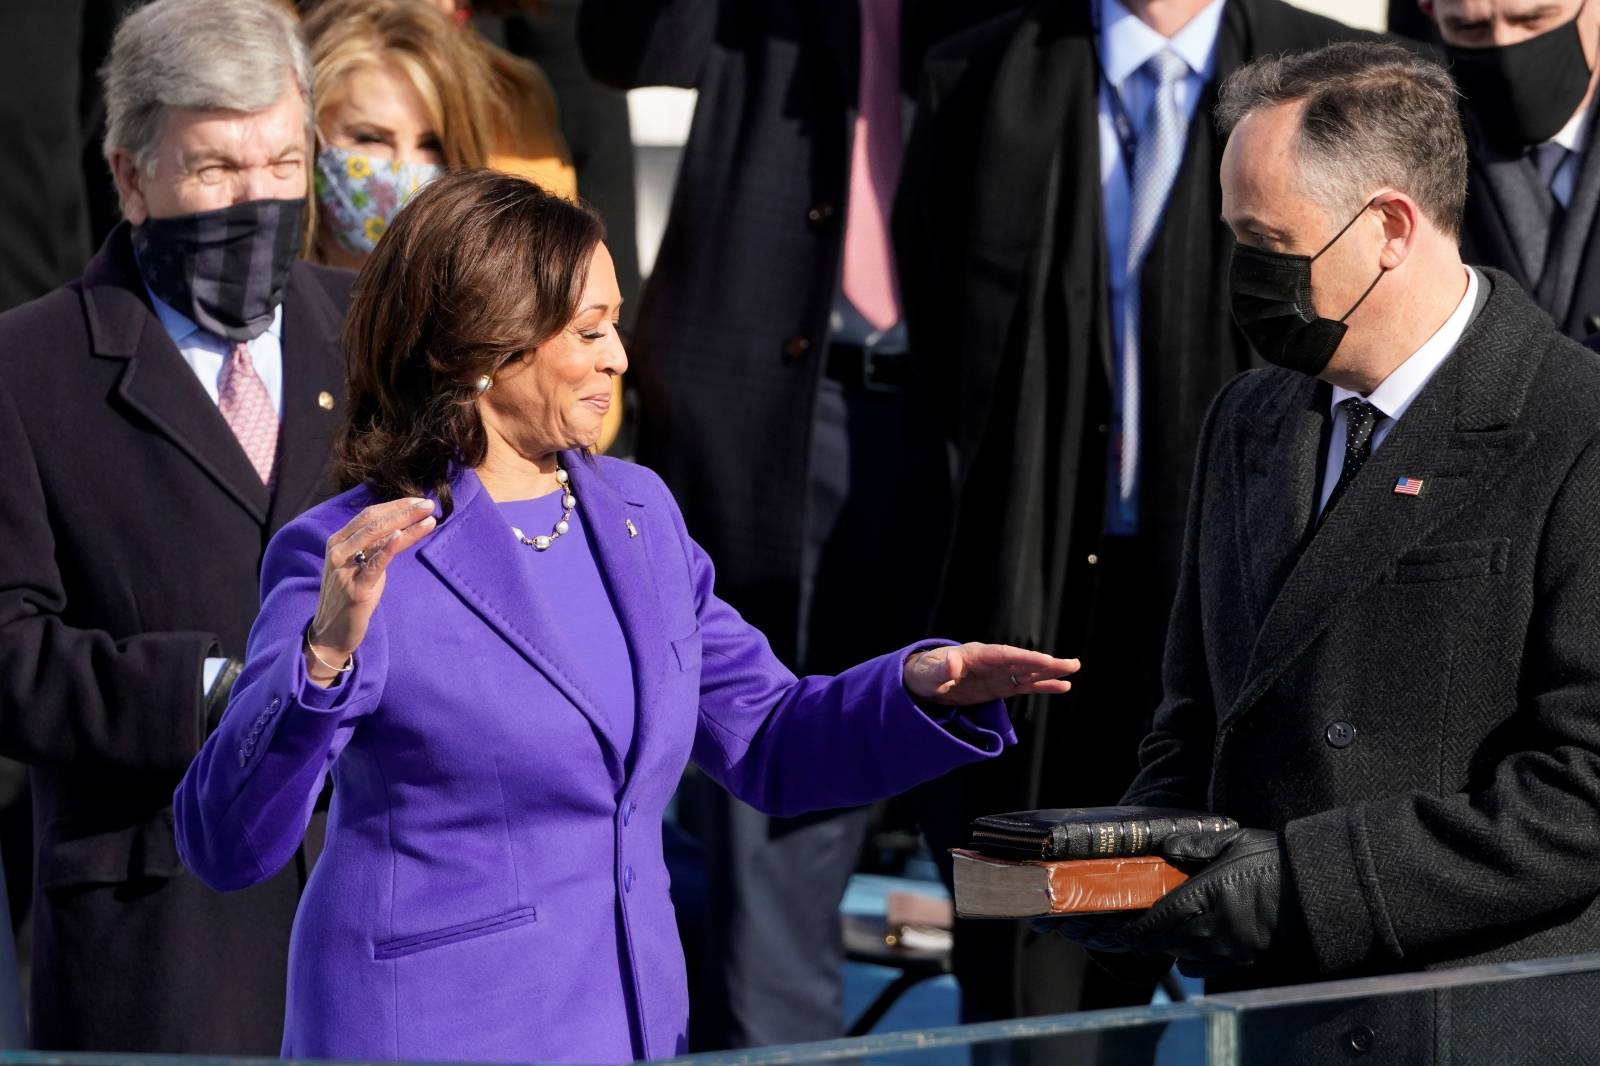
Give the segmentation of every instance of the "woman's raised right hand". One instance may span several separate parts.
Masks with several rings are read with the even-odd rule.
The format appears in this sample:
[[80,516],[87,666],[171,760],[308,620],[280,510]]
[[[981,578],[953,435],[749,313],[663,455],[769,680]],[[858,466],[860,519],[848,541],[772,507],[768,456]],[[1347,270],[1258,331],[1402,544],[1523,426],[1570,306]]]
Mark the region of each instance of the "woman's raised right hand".
[[322,581],[316,613],[307,634],[306,665],[309,679],[326,688],[339,677],[335,669],[348,663],[366,635],[370,620],[382,595],[388,563],[430,533],[436,526],[433,500],[407,498],[365,508],[327,540]]

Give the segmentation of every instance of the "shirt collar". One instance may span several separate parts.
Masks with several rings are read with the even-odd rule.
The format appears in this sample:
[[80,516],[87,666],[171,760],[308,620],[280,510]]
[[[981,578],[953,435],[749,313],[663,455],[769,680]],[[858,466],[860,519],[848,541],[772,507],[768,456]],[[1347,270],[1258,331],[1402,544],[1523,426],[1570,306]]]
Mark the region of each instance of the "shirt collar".
[[[165,331],[177,346],[181,348],[194,333],[204,333],[208,336],[216,336],[204,330],[196,323],[156,295],[145,286],[154,310]],[[282,307],[281,302],[274,310],[273,320],[264,332],[281,341]],[[231,347],[231,342],[224,338],[215,338],[226,347]]]
[[1549,139],[1551,143],[1556,143],[1575,153],[1582,153],[1589,129],[1589,122],[1591,107],[1585,107],[1579,109],[1568,121],[1565,126]]
[[1212,72],[1215,47],[1226,0],[1213,0],[1170,39],[1161,35],[1141,21],[1117,0],[1091,0],[1100,5],[1101,25],[1100,53],[1107,80],[1117,87],[1164,48],[1170,48],[1188,64],[1192,73],[1208,79]]
[[1456,347],[1468,324],[1475,306],[1479,283],[1476,271],[1465,267],[1468,275],[1468,286],[1459,304],[1446,321],[1423,345],[1390,374],[1372,393],[1366,395],[1338,386],[1333,387],[1329,410],[1336,412],[1339,404],[1350,398],[1364,398],[1392,421],[1398,421],[1439,367]]

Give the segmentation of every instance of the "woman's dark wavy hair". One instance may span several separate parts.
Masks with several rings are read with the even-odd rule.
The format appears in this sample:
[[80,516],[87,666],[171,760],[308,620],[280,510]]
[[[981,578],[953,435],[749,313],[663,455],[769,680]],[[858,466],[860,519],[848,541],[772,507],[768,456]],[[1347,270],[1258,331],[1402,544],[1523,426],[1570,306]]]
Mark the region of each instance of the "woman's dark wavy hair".
[[485,459],[486,438],[476,405],[476,379],[524,356],[566,326],[576,314],[592,254],[605,237],[602,219],[589,207],[564,200],[519,177],[482,170],[463,170],[442,176],[419,191],[398,214],[357,277],[341,340],[347,359],[347,413],[335,444],[335,476],[343,489],[366,483],[381,499],[436,494],[446,516],[452,509],[450,475],[459,466],[475,467]]

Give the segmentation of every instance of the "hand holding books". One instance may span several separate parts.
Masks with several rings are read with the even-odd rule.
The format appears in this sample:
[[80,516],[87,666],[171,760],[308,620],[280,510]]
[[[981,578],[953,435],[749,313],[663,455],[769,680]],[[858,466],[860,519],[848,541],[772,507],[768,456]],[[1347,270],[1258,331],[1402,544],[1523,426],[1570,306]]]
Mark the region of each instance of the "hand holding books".
[[1181,971],[1190,976],[1213,976],[1257,962],[1270,951],[1281,951],[1291,940],[1297,948],[1305,944],[1305,925],[1294,889],[1284,869],[1280,836],[1274,831],[1236,828],[1222,832],[1174,834],[1162,842],[1157,850],[1166,859],[1192,876],[1142,912],[1074,917],[1061,922],[1055,931],[1095,951],[1174,956]]
[[1097,952],[1176,956],[1183,972],[1204,977],[1250,963],[1306,933],[1298,902],[1283,865],[1281,840],[1276,832],[1240,828],[1229,819],[1202,812],[1136,807],[1032,811],[981,818],[973,824],[972,849],[954,851],[957,912],[967,917],[1031,917],[1039,925]]

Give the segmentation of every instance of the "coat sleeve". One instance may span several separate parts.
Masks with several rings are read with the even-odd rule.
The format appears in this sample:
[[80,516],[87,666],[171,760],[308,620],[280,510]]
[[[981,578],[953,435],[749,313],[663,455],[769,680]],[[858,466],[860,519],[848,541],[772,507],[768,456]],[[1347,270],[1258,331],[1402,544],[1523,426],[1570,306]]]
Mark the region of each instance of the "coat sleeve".
[[314,615],[321,582],[325,538],[304,517],[281,530],[268,547],[262,569],[263,606],[247,644],[246,662],[219,726],[203,746],[174,793],[173,806],[178,852],[185,865],[210,887],[224,891],[246,887],[271,877],[296,853],[327,775],[362,717],[377,707],[387,669],[387,646],[381,603],[355,658],[354,669],[334,688],[324,689],[307,680],[301,648],[305,629]]
[[690,538],[670,497],[668,501],[691,571],[699,629],[692,638],[675,642],[680,660],[700,658],[699,716],[692,756],[697,765],[735,796],[767,814],[782,816],[869,803],[899,793],[960,766],[999,754],[1016,740],[1002,701],[954,710],[942,707],[926,712],[908,694],[901,679],[904,661],[915,650],[952,643],[933,639],[867,661],[836,676],[796,678],[774,655],[765,637],[715,594],[711,559]]
[[1330,974],[1375,961],[1425,959],[1431,949],[1502,934],[1506,937],[1591,904],[1600,888],[1600,842],[1593,829],[1600,804],[1600,554],[1595,547],[1595,521],[1600,512],[1600,439],[1590,441],[1556,495],[1539,544],[1532,615],[1521,670],[1523,696],[1504,731],[1517,737],[1516,750],[1485,771],[1477,787],[1447,795],[1411,792],[1321,812],[1287,823],[1286,851],[1319,966]]
[[[696,88],[717,32],[722,0],[583,0],[577,19],[578,42],[587,70],[597,80],[621,91],[654,86]],[[753,0],[736,0],[742,4],[753,4]]]
[[0,753],[36,766],[85,765],[179,774],[199,748],[206,732],[202,679],[204,659],[218,645],[214,634],[199,632],[153,632],[116,639],[105,631],[74,626],[67,621],[69,605],[50,519],[52,510],[34,460],[34,447],[16,406],[0,387],[0,453],[7,467],[0,479],[0,529],[6,530],[0,554]]
[[1163,698],[1139,751],[1140,770],[1121,803],[1200,810],[1207,808],[1217,716],[1202,621],[1199,587],[1199,556],[1217,428],[1231,393],[1249,375],[1241,375],[1227,385],[1212,403],[1201,432],[1187,515],[1179,582],[1169,622],[1162,666]]

